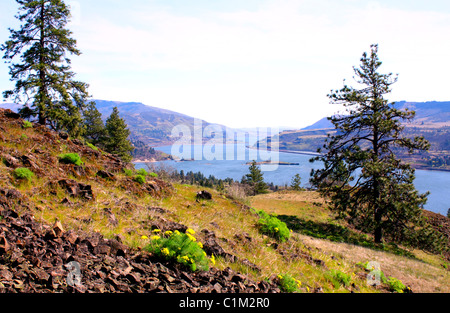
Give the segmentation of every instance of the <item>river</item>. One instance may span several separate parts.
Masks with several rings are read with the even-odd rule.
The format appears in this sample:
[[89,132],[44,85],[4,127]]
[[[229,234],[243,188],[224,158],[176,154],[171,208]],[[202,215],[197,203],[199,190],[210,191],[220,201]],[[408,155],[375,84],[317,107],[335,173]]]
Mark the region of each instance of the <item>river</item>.
[[[309,186],[309,181],[310,173],[312,168],[316,169],[321,167],[320,162],[310,163],[311,155],[298,154],[282,152],[277,153],[259,150],[249,149],[242,145],[227,144],[222,146],[192,145],[191,149],[174,149],[177,151],[172,151],[172,146],[157,147],[156,149],[172,155],[177,155],[181,158],[188,159],[196,159],[189,161],[170,161],[156,162],[156,164],[162,163],[166,166],[172,167],[179,171],[183,169],[185,173],[190,171],[197,172],[202,172],[205,176],[213,175],[218,178],[224,179],[228,177],[240,181],[243,175],[248,174],[248,166],[246,163],[253,160],[261,161],[266,160],[271,156],[281,162],[298,163],[298,165],[280,165],[275,168],[261,165],[265,181],[277,185],[289,185],[293,176],[298,173],[302,179],[302,185],[305,187]],[[427,203],[423,208],[447,216],[447,211],[450,207],[450,172],[421,170],[416,170],[416,178],[414,183],[417,190],[422,193],[428,191],[430,192]],[[136,168],[146,168],[145,163],[136,163]]]

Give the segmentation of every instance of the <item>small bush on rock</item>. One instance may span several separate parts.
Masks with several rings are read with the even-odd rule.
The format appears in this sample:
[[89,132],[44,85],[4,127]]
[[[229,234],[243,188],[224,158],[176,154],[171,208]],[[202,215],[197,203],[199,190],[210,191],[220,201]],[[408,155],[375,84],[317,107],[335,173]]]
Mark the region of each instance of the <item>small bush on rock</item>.
[[34,177],[34,173],[30,170],[27,168],[16,168],[13,173],[14,177],[17,179],[24,179],[28,181],[29,181]]
[[83,163],[80,156],[76,153],[67,153],[65,154],[60,154],[58,157],[60,162],[68,164],[74,164],[78,166],[82,165]]
[[146,250],[154,254],[167,260],[172,260],[181,264],[192,271],[201,270],[209,271],[209,261],[214,262],[214,256],[210,260],[207,256],[206,253],[203,249],[203,245],[193,236],[195,233],[192,229],[188,229],[185,234],[177,230],[173,231],[167,231],[162,234],[161,235],[158,229],[153,231],[158,233],[151,237],[151,243],[145,247]]

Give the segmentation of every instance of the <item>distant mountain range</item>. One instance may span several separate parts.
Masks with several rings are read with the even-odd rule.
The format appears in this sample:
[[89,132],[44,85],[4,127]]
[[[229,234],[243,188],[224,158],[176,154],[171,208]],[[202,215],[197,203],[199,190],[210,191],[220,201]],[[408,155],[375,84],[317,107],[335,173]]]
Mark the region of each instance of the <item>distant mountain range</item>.
[[[450,101],[442,102],[433,101],[425,102],[414,102],[400,101],[395,103],[395,107],[398,109],[409,109],[415,111],[416,115],[413,121],[405,126],[429,127],[433,128],[446,126],[450,126]],[[302,129],[304,130],[321,129],[334,128],[331,122],[325,117],[313,124]]]
[[[411,138],[418,136],[422,136],[430,142],[430,151],[414,155],[404,154],[399,155],[402,159],[412,164],[417,168],[450,170],[450,102],[413,102],[401,101],[396,103],[397,109],[405,109],[407,108],[416,112],[415,118],[410,122],[405,123],[404,136]],[[325,117],[309,126],[299,130],[288,130],[280,132],[276,138],[278,141],[280,150],[289,152],[292,151],[314,152],[323,147],[324,141],[328,134],[335,133],[334,127],[330,121]],[[258,142],[257,145],[267,146],[267,138]],[[269,141],[274,141],[272,137]]]
[[[219,124],[215,124],[180,113],[143,104],[138,102],[125,102],[101,100],[92,100],[96,102],[96,106],[105,121],[110,114],[115,106],[118,108],[120,116],[124,118],[131,132],[130,139],[140,146],[143,144],[153,146],[170,145],[180,138],[172,135],[172,131],[176,126],[181,125],[188,128],[193,136],[196,125],[201,125],[203,133],[203,140],[214,140],[214,138],[225,138],[230,137],[240,141],[247,136],[247,140],[250,145],[254,143],[257,139],[257,128],[239,129],[233,129]],[[17,111],[22,105],[10,103],[0,103],[0,107]]]

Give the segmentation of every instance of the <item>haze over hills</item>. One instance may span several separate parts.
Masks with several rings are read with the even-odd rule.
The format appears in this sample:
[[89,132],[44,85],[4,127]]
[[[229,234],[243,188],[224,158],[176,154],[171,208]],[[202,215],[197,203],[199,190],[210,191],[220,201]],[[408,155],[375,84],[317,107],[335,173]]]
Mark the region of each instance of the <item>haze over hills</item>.
[[[399,101],[395,103],[397,108],[401,110],[405,109],[414,110],[416,113],[415,119],[405,126],[433,127],[431,128],[450,126],[450,101],[441,102],[435,101],[419,102]],[[302,129],[304,130],[319,129],[334,128],[331,122],[325,117],[309,126]]]
[[[395,106],[400,110],[407,109],[415,111],[416,115],[413,120],[404,124],[405,128],[404,133],[406,137],[422,136],[430,142],[431,146],[429,152],[423,152],[411,155],[404,153],[399,155],[403,160],[412,164],[417,168],[437,169],[444,170],[450,170],[450,102],[438,102],[434,101],[426,102],[416,102],[398,101]],[[331,122],[325,117],[313,124],[300,130],[292,130],[282,131],[277,137],[279,144],[279,149],[285,151],[309,151],[313,152],[322,147],[327,135],[335,132],[334,128]],[[266,146],[267,138],[257,142],[261,145]]]
[[[102,100],[95,99],[96,106],[105,121],[112,111],[113,107],[117,106],[120,116],[124,118],[131,132],[130,138],[133,143],[145,144],[153,147],[172,144],[181,137],[172,136],[173,129],[178,125],[182,125],[185,130],[189,129],[191,135],[194,135],[194,130],[201,125],[203,132],[203,140],[209,141],[214,138],[227,138],[229,143],[234,140],[243,141],[251,145],[258,140],[265,137],[264,128],[260,128],[264,133],[258,132],[258,128],[243,128],[235,129],[222,125],[213,123],[180,113],[148,105],[138,102],[126,102]],[[0,107],[17,111],[23,105],[11,103],[0,103]],[[279,127],[280,131],[289,127]]]

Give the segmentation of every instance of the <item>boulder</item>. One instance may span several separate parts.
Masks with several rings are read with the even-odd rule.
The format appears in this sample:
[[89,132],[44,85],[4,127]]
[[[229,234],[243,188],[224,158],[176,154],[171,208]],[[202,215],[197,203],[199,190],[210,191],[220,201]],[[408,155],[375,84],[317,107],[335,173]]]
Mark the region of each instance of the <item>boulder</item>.
[[212,194],[210,192],[203,190],[198,192],[197,192],[196,196],[196,200],[212,200]]
[[86,200],[91,200],[95,198],[92,189],[91,185],[76,182],[75,180],[69,179],[58,180],[58,184],[68,192],[70,196],[82,198]]
[[111,173],[107,171],[103,170],[99,170],[96,174],[98,176],[104,179],[114,180],[115,178],[114,174]]

